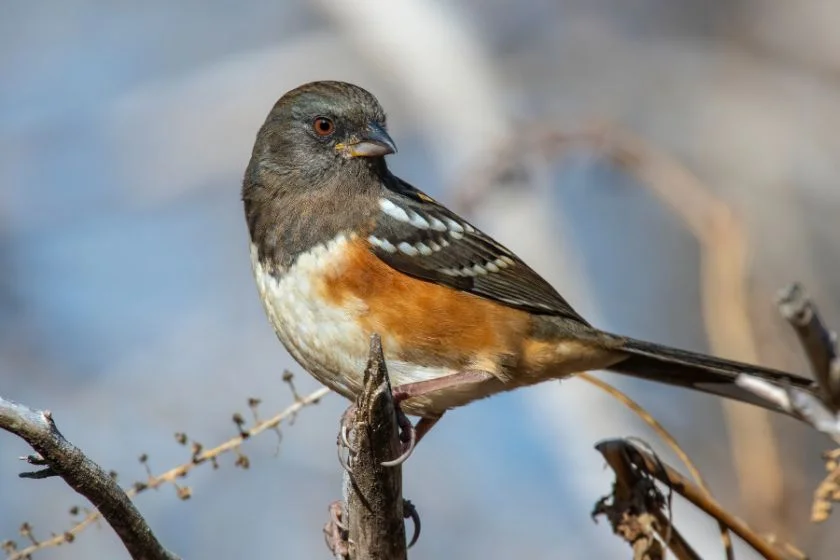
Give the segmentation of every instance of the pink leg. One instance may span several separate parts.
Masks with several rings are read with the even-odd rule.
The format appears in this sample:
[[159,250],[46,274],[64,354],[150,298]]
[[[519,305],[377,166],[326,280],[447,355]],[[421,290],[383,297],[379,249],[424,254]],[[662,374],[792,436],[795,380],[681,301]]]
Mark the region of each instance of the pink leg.
[[404,443],[404,452],[394,460],[382,462],[382,466],[397,466],[405,462],[411,455],[416,445],[431,429],[440,419],[442,415],[434,417],[424,417],[419,420],[416,426],[412,425],[399,406],[402,401],[415,397],[469,383],[476,383],[493,378],[492,374],[478,370],[466,370],[450,375],[430,380],[395,386],[392,391],[401,430],[401,438]]

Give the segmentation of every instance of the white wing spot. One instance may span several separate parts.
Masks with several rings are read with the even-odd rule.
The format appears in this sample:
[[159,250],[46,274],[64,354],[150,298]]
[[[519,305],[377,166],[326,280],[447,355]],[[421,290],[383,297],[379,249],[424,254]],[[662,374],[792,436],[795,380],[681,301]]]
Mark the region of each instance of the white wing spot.
[[371,235],[368,238],[369,243],[389,253],[394,253],[398,250],[393,244],[386,240]]
[[475,229],[470,225],[465,223],[463,226],[466,232],[470,233],[474,233],[475,231]]
[[445,218],[447,226],[451,233],[455,233],[462,234],[464,233],[464,228],[457,222],[449,218]]
[[476,272],[470,267],[466,266],[460,269],[460,271],[461,275],[465,276],[474,277],[476,276]]
[[515,262],[511,257],[507,256],[503,256],[499,258],[508,265],[512,266],[516,263]]
[[430,224],[424,217],[418,213],[413,211],[409,211],[409,215],[410,219],[409,224],[419,229],[430,229]]
[[421,255],[427,256],[432,254],[434,250],[427,245],[421,242],[419,242],[415,244],[415,248],[418,250]]
[[396,246],[400,251],[409,256],[415,256],[419,254],[419,250],[410,244],[406,242],[401,242]]
[[451,245],[450,244],[446,238],[442,237],[441,237],[439,241],[440,244],[442,248],[448,247]]
[[437,231],[444,232],[448,229],[444,223],[436,217],[430,216],[429,221],[430,225],[432,229]]
[[411,223],[411,220],[405,210],[387,199],[381,198],[379,201],[380,209],[386,214],[399,221],[406,223]]
[[484,266],[489,272],[496,273],[500,270],[498,266],[493,262],[486,262]]
[[450,231],[450,236],[455,239],[458,240],[463,239],[463,233],[455,231]]
[[453,268],[442,268],[437,270],[442,273],[451,276],[456,276],[454,277],[462,276],[461,272],[460,271]]
[[476,274],[481,275],[485,275],[488,273],[486,269],[481,266],[477,264],[472,267],[472,269]]
[[435,252],[439,251],[443,248],[440,245],[433,241],[429,241],[429,247]]
[[492,262],[501,269],[507,268],[509,266],[508,263],[501,258],[498,258]]

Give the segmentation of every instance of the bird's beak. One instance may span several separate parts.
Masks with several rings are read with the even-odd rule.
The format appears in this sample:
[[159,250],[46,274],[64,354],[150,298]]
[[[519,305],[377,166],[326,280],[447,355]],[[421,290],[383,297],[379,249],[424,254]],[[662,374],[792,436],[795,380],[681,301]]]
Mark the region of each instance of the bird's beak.
[[344,152],[347,157],[379,157],[398,152],[394,142],[385,130],[378,123],[370,123],[367,129],[358,140],[342,144],[338,144],[335,148]]

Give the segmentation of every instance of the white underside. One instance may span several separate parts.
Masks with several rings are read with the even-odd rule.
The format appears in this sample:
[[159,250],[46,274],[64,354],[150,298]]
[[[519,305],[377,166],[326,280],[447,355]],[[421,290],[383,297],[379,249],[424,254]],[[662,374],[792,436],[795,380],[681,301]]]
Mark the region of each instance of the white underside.
[[[368,353],[370,333],[359,328],[358,318],[368,313],[367,305],[360,299],[342,307],[327,305],[315,292],[317,288],[311,280],[327,273],[340,273],[344,263],[342,256],[348,241],[346,236],[340,235],[326,244],[317,246],[299,257],[279,279],[265,271],[258,259],[256,247],[252,244],[251,253],[253,269],[259,292],[269,319],[279,338],[290,353],[301,365],[322,383],[345,396],[353,396],[360,390]],[[451,368],[423,367],[390,358],[397,352],[396,343],[383,333],[379,333],[382,337],[388,371],[394,386],[437,378],[455,373]]]

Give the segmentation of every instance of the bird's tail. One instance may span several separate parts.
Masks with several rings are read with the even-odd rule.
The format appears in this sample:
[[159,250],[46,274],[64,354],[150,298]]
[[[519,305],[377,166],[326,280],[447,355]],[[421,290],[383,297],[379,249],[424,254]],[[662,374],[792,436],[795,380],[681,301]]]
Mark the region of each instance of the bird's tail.
[[774,405],[734,383],[739,374],[748,374],[774,383],[781,386],[790,386],[810,391],[816,391],[816,385],[812,380],[799,376],[775,370],[706,355],[639,340],[617,337],[621,339],[620,349],[630,355],[626,359],[607,368],[612,371],[658,382],[689,388],[779,411]]

